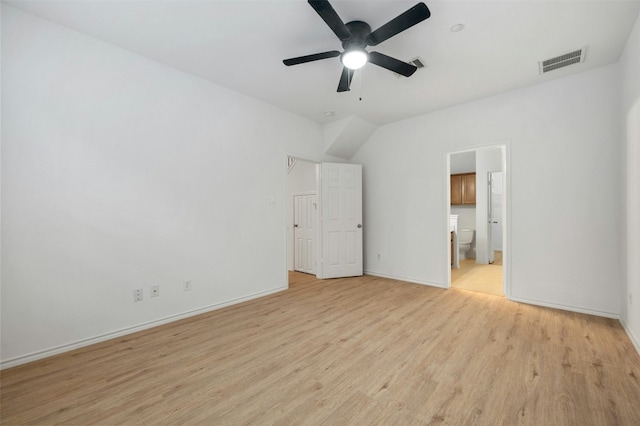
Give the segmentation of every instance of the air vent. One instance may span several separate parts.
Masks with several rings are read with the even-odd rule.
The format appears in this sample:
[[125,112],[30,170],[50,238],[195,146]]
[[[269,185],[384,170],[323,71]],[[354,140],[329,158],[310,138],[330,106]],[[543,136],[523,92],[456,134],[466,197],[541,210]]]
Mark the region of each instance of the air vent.
[[423,61],[420,57],[417,57],[409,61],[410,64],[412,64],[418,68],[418,69],[426,67]]
[[539,61],[539,68],[540,74],[544,74],[551,71],[564,67],[575,64],[584,62],[586,54],[586,46],[584,48],[570,52],[545,60]]
[[[417,57],[413,59],[406,62],[415,66],[419,69],[423,68],[426,66],[424,62],[420,57]],[[400,79],[402,78],[406,78],[401,75],[396,73],[393,73],[395,77]]]

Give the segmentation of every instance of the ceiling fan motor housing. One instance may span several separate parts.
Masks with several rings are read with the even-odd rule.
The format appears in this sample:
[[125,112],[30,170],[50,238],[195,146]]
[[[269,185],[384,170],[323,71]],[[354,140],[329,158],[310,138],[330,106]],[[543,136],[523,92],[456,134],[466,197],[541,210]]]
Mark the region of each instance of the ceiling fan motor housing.
[[347,39],[342,41],[342,45],[345,50],[356,47],[364,50],[367,45],[366,39],[371,32],[371,26],[365,22],[361,21],[352,21],[345,24],[351,34],[351,37]]

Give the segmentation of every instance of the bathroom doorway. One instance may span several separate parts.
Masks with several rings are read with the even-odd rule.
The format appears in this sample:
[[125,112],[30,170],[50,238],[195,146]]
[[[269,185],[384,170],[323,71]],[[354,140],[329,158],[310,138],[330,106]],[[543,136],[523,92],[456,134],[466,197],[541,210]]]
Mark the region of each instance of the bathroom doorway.
[[[506,272],[507,248],[507,177],[507,145],[496,145],[449,153],[446,158],[447,180],[447,240],[450,241],[448,263],[449,286],[453,288],[484,293],[509,298],[508,281]],[[458,191],[464,195],[459,196]]]

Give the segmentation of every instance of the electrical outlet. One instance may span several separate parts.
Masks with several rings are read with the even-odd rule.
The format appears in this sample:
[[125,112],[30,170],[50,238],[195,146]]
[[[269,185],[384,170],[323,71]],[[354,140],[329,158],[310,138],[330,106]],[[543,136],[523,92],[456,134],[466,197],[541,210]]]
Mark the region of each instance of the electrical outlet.
[[142,301],[143,299],[143,289],[138,289],[134,290],[134,302]]
[[183,282],[183,291],[190,291],[191,289],[191,280],[187,280]]
[[159,285],[156,285],[151,287],[151,297],[158,297],[160,295],[159,292]]

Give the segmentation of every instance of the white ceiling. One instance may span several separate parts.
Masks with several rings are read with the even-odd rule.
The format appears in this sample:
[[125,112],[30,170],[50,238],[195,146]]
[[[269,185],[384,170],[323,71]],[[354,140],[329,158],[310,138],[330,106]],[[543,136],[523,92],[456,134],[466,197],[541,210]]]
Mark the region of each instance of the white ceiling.
[[[599,0],[511,1],[425,1],[431,12],[431,18],[369,50],[374,50],[407,61],[419,56],[428,65],[407,79],[371,64],[355,74],[351,92],[336,93],[342,67],[338,57],[290,67],[283,66],[282,59],[330,50],[342,50],[338,39],[305,0],[4,0],[5,3],[253,97],[301,115],[322,124],[354,115],[376,124],[383,124],[555,78],[617,62],[640,10],[640,1]],[[416,4],[418,0],[332,0],[332,5],[344,22],[361,19],[375,29]],[[538,61],[584,47],[588,46],[586,62],[541,75],[538,70]],[[450,28],[457,23],[465,24],[464,31],[451,32]],[[326,116],[324,111],[335,111],[333,116]]]

